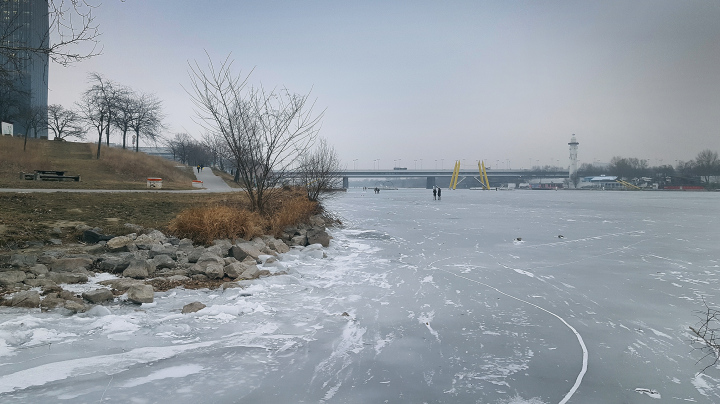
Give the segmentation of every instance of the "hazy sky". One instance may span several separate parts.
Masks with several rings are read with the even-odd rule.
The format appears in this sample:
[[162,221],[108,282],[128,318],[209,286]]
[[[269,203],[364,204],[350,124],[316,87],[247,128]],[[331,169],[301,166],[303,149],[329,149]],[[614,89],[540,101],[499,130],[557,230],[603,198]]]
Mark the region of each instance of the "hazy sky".
[[398,165],[421,168],[449,167],[460,158],[468,169],[482,158],[491,166],[526,168],[532,163],[568,165],[568,143],[572,134],[578,136],[580,162],[607,161],[615,155],[648,159],[652,165],[691,159],[704,148],[720,151],[720,2],[714,0],[528,1],[376,1],[104,0],[95,13],[102,32],[103,55],[67,68],[51,65],[49,102],[71,106],[88,86],[87,73],[96,72],[139,91],[155,93],[164,103],[169,134],[185,131],[198,138],[201,133],[188,94],[188,61],[207,62],[206,51],[216,62],[231,54],[237,73],[255,70],[249,81],[269,87],[282,86],[299,93],[311,92],[319,111],[326,110],[320,135],[328,139],[348,168],[366,168]]

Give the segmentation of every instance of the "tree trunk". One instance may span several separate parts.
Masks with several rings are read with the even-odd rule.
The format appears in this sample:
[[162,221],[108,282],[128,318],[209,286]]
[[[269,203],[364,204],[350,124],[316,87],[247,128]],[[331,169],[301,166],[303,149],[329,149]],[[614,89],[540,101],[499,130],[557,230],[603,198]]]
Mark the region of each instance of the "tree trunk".
[[96,157],[99,161],[100,155],[100,153],[102,141],[102,131],[100,131],[99,134],[98,146],[97,151],[97,157]]

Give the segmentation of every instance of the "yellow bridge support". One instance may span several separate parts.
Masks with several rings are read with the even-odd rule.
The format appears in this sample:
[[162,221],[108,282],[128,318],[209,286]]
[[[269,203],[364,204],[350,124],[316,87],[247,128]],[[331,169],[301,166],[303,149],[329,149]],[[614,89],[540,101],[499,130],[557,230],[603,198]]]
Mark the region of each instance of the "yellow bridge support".
[[487,190],[489,189],[489,182],[484,164],[484,161],[480,161],[479,163],[478,161],[478,167],[480,175],[480,179],[481,183],[482,184],[484,189]]
[[460,166],[460,160],[457,160],[455,164],[455,165],[451,179],[449,189],[455,190],[458,183],[459,174]]

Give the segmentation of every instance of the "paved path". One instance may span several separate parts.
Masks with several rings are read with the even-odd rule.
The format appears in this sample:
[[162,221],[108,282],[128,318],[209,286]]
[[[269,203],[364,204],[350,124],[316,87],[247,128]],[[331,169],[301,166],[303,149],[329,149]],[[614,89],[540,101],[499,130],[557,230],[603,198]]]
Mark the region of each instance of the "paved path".
[[11,193],[50,193],[59,192],[82,193],[131,193],[154,192],[181,193],[211,193],[234,192],[241,190],[238,188],[232,188],[228,185],[219,177],[213,174],[211,168],[205,168],[199,173],[195,171],[196,176],[198,180],[203,181],[204,188],[201,189],[183,190],[147,189],[125,190],[91,189],[32,189],[10,188],[0,188],[0,192]]
[[232,192],[237,189],[231,188],[223,179],[218,176],[214,175],[212,171],[209,167],[204,168],[198,173],[196,168],[195,173],[198,180],[203,181],[204,191],[207,192]]

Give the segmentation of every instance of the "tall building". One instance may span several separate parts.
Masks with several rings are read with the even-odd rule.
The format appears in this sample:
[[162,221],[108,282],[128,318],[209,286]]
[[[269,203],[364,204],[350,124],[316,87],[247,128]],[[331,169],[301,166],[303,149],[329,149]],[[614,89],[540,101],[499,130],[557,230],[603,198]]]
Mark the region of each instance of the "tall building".
[[0,0],[0,117],[3,121],[13,123],[15,135],[26,134],[32,137],[47,136],[47,128],[45,124],[26,126],[33,121],[32,116],[46,118],[48,99],[48,55],[41,50],[49,48],[49,6],[47,0]]

